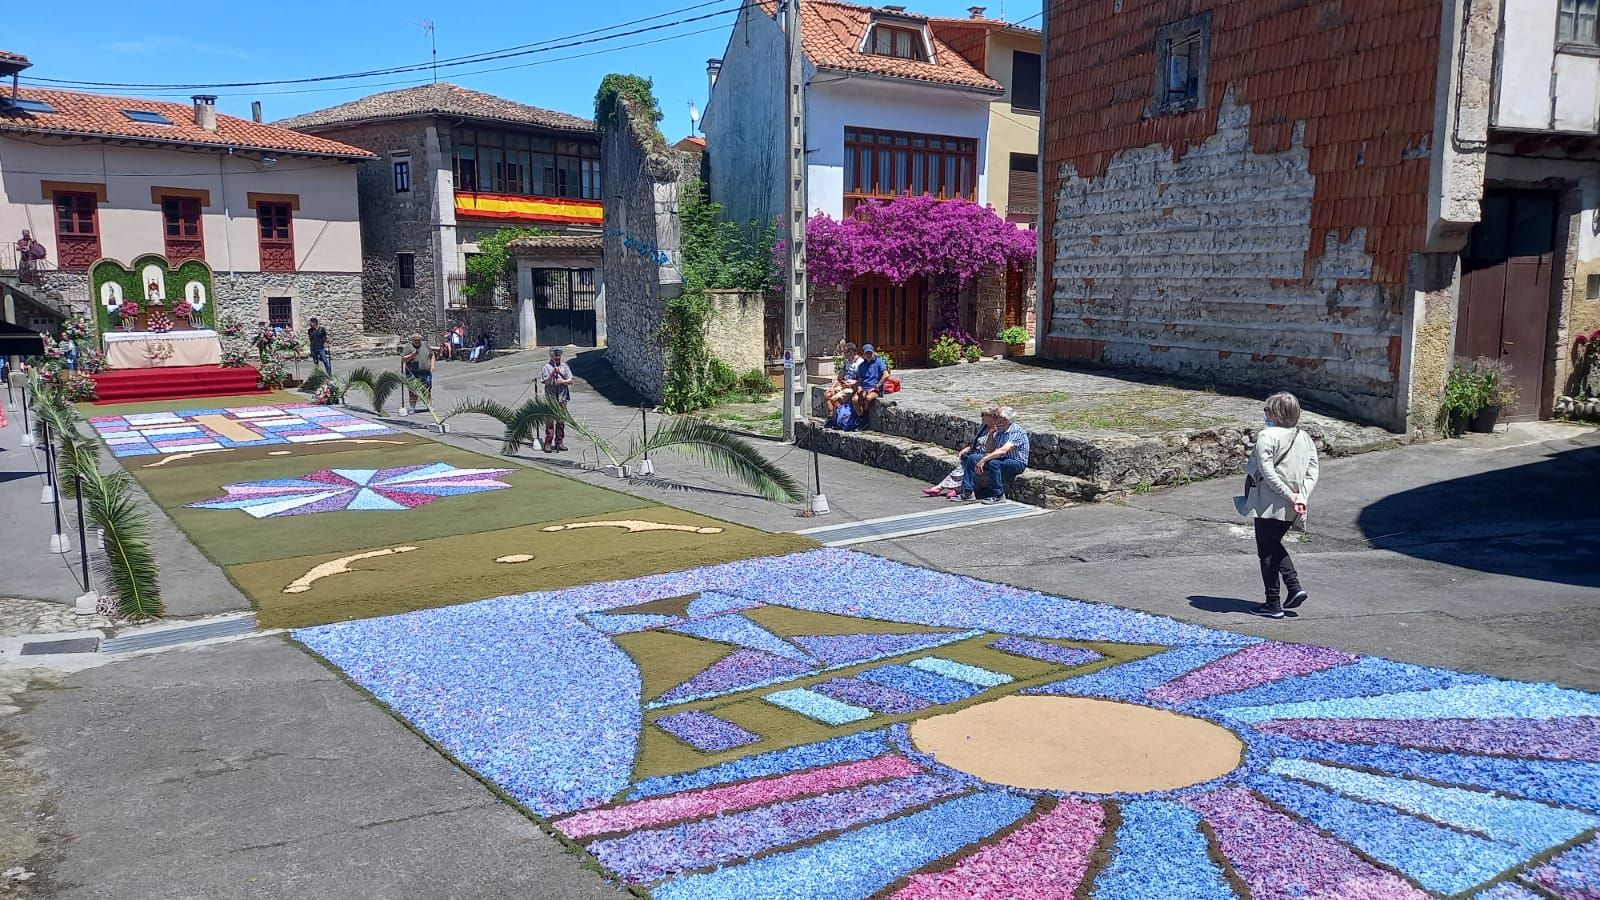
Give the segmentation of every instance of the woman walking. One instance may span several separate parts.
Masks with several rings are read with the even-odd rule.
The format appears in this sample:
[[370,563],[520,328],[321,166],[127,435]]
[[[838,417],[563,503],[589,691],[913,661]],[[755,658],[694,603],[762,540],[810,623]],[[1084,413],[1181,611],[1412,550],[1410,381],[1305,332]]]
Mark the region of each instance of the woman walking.
[[[1290,393],[1280,392],[1266,399],[1264,425],[1257,438],[1252,455],[1248,461],[1244,496],[1235,500],[1239,514],[1254,519],[1255,539],[1261,574],[1265,590],[1265,603],[1250,610],[1256,614],[1275,619],[1284,618],[1284,610],[1298,607],[1309,599],[1283,541],[1289,529],[1306,515],[1308,501],[1318,479],[1318,458],[1314,440],[1299,428],[1301,409],[1298,400]],[[1280,594],[1280,580],[1287,597]]]

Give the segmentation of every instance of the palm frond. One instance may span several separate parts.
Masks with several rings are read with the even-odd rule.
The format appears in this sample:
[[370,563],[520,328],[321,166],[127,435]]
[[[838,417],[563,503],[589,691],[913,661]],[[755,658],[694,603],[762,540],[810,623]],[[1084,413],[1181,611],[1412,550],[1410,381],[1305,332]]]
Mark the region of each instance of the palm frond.
[[131,478],[123,470],[105,474],[96,470],[86,478],[85,491],[90,517],[104,534],[105,552],[97,564],[102,583],[115,591],[121,616],[135,621],[160,617],[164,611],[159,588],[159,569],[149,542],[149,517],[133,495]]
[[408,375],[400,377],[399,381],[401,386],[418,398],[433,419],[436,426],[442,426],[444,420],[435,411],[430,388],[420,380],[414,377]]
[[97,440],[87,437],[79,430],[75,410],[67,420],[52,426],[56,439],[56,479],[62,495],[67,500],[76,499],[80,476],[87,480],[91,470],[98,471],[100,445]]
[[443,415],[437,417],[440,422],[447,422],[456,416],[465,415],[481,415],[494,419],[507,426],[515,419],[516,411],[505,405],[493,400],[486,399],[482,400],[468,400],[454,406]]
[[525,445],[535,440],[535,435],[548,425],[557,422],[579,430],[576,422],[558,402],[540,396],[529,399],[512,412],[511,418],[507,421],[502,451],[506,455],[514,454]]
[[302,390],[313,394],[324,385],[331,385],[336,402],[344,395],[346,387],[339,380],[319,367],[313,367],[312,372],[307,376],[302,385]]
[[639,458],[645,454],[666,451],[681,454],[734,478],[764,498],[777,502],[798,502],[805,498],[799,485],[789,474],[761,455],[755,447],[743,438],[696,419],[678,418],[658,427],[648,439],[632,448],[627,461]]
[[379,375],[374,383],[372,398],[375,412],[382,413],[390,397],[404,385],[404,378],[394,371],[385,371]]
[[377,375],[368,367],[360,367],[353,371],[345,380],[346,392],[353,390],[366,396],[375,413],[382,415],[388,400],[393,393],[401,384],[401,377],[396,373],[389,370]]

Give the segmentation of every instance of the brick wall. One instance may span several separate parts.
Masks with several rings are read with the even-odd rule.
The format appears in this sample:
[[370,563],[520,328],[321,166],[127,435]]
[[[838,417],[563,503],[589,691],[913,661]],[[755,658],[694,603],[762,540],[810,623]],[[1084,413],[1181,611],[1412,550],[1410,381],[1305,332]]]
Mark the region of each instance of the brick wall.
[[[1262,388],[1288,386],[1345,414],[1397,428],[1400,423],[1401,344],[1411,256],[1425,247],[1440,8],[1437,0],[1358,2],[1331,0],[1066,0],[1053,6],[1048,31],[1044,218],[1046,285],[1042,354],[1135,366]],[[1157,31],[1168,24],[1209,13],[1209,60],[1199,109],[1163,116],[1154,101]]]

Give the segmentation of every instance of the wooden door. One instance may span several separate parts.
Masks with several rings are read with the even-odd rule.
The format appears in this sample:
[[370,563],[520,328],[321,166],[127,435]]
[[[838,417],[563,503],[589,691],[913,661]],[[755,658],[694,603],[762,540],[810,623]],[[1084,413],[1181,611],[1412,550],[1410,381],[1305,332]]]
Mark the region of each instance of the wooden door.
[[925,278],[914,278],[903,285],[895,285],[880,276],[864,276],[853,283],[848,294],[846,316],[846,340],[860,346],[871,343],[879,353],[889,352],[898,367],[914,367],[926,364],[929,340],[928,329],[928,292]]
[[1548,341],[1548,321],[1555,262],[1557,197],[1551,193],[1496,191],[1485,195],[1481,220],[1473,229],[1463,256],[1463,281],[1459,305],[1455,351],[1459,358],[1497,357],[1509,365],[1519,395],[1516,404],[1504,414],[1519,419],[1537,418],[1541,409]]
[[[1011,327],[1016,326],[1027,327],[1027,285],[1024,271],[1015,266],[1008,266],[1006,273],[1005,309],[1002,327]],[[987,338],[987,335],[980,335],[981,338]]]

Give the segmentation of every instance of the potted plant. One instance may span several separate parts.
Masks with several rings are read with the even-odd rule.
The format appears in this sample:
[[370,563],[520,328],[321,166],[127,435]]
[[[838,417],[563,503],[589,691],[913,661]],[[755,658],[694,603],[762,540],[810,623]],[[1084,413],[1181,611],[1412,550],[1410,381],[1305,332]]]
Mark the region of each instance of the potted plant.
[[1028,335],[1026,328],[1019,326],[1010,326],[1000,331],[997,337],[1005,346],[1005,353],[1009,356],[1019,356],[1025,352]]
[[929,360],[934,366],[941,367],[953,365],[960,361],[962,354],[962,346],[953,338],[947,336],[939,338],[929,351]]
[[1515,403],[1518,394],[1511,377],[1509,365],[1498,359],[1481,358],[1474,363],[1481,374],[1485,403],[1467,422],[1468,431],[1475,433],[1492,433],[1504,408]]
[[1473,361],[1458,361],[1453,365],[1447,376],[1439,413],[1440,423],[1449,435],[1458,436],[1464,433],[1472,419],[1489,404],[1494,395],[1494,385],[1498,380],[1498,375],[1488,374],[1484,364],[1489,361],[1481,358]]

